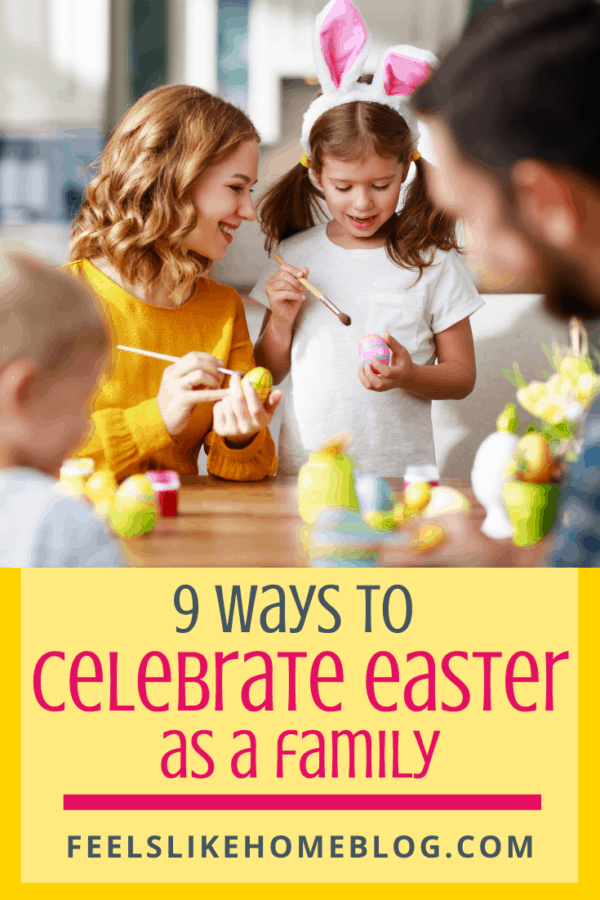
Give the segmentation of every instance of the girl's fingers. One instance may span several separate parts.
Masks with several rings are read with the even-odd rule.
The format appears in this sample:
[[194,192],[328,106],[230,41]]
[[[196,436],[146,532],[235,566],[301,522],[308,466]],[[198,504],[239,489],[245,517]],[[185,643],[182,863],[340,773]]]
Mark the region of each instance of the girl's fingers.
[[367,364],[363,368],[364,375],[367,382],[367,386],[371,389],[376,390],[381,390],[381,380],[379,376],[375,374],[371,366]]
[[291,302],[295,304],[303,302],[306,300],[306,294],[302,292],[303,293],[290,292],[292,291],[283,291],[271,292],[270,300],[274,303],[286,303]]
[[390,366],[386,364],[380,359],[376,358],[371,360],[370,367],[375,374],[379,374],[383,377],[389,377],[391,370]]
[[290,272],[282,272],[280,276],[275,279],[275,284],[284,284],[288,287],[290,287],[297,291],[302,291],[303,287],[300,283],[295,275]]
[[276,389],[271,391],[270,395],[267,401],[267,408],[269,413],[272,414],[278,406],[284,395],[281,390]]
[[370,389],[370,385],[367,379],[364,371],[364,367],[361,366],[358,371],[358,376],[361,383],[365,388]]

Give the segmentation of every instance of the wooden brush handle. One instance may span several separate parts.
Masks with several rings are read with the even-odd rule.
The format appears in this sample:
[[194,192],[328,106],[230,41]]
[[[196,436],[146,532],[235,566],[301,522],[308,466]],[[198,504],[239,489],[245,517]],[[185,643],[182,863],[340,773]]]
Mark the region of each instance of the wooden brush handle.
[[[298,279],[303,286],[318,299],[320,299],[323,297],[323,293],[320,291],[308,281],[300,276]],[[284,260],[280,257],[274,253],[273,258],[279,263],[284,265]]]

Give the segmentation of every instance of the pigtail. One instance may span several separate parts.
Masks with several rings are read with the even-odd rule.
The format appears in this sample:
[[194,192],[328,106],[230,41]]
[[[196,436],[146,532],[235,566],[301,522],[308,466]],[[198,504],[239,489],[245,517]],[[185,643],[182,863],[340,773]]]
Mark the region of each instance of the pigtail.
[[456,236],[456,219],[436,207],[429,195],[426,182],[426,162],[420,157],[416,162],[416,174],[409,188],[403,208],[390,220],[389,229],[386,235],[386,252],[391,261],[403,268],[419,268],[418,282],[424,269],[431,264],[437,248],[446,251],[453,249],[460,250]]
[[324,212],[320,201],[324,201],[324,195],[313,183],[309,175],[309,169],[299,162],[295,167],[279,179],[263,193],[257,205],[262,230],[265,235],[265,248],[269,253],[283,240],[297,233],[308,229],[325,220]]

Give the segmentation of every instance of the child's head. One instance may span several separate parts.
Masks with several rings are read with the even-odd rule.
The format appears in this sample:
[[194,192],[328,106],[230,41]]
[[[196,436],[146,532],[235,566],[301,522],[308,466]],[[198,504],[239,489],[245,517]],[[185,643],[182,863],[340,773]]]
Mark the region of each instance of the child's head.
[[355,102],[335,107],[320,116],[310,132],[311,159],[310,167],[316,181],[323,193],[330,214],[349,235],[360,238],[368,238],[381,231],[394,215],[402,186],[408,174],[412,152],[412,137],[405,120],[389,107],[374,103]]
[[[383,233],[388,254],[397,265],[422,269],[431,262],[431,248],[449,249],[455,245],[453,220],[435,208],[427,193],[422,159],[416,159],[416,174],[409,187],[401,210],[396,214],[399,196],[413,157],[413,138],[405,119],[392,108],[376,102],[354,101],[327,110],[315,122],[310,132],[310,168],[300,163],[265,192],[260,202],[260,216],[268,250],[272,249],[282,240],[317,223],[320,212],[320,200],[324,199],[333,218],[351,235],[368,238]],[[366,224],[355,221],[366,217]]]
[[[213,258],[219,258],[225,251],[218,240],[208,243],[195,233],[199,222],[198,206],[194,202],[194,190],[209,168],[235,157],[245,145],[250,169],[258,159],[258,135],[250,120],[241,110],[199,88],[186,85],[168,85],[151,91],[136,102],[117,125],[101,157],[99,173],[88,186],[81,212],[75,223],[71,248],[71,259],[104,257],[115,267],[124,282],[150,290],[160,283],[169,287],[175,296],[185,300],[192,285]],[[221,215],[227,222],[252,217],[247,202],[243,210],[231,210],[227,204],[210,216]],[[238,179],[230,182],[248,190],[247,181]]]
[[0,467],[19,465],[36,468],[49,473],[56,472],[62,460],[83,436],[89,426],[88,399],[97,381],[107,347],[107,337],[92,296],[84,285],[68,274],[24,254],[10,253],[0,257],[0,448]]

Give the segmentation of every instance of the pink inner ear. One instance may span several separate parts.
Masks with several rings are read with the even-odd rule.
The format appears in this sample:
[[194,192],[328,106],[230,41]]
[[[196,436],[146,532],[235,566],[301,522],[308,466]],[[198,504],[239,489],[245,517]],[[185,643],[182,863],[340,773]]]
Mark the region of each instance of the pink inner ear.
[[416,89],[428,76],[430,67],[425,60],[409,57],[391,52],[385,60],[383,76],[384,89],[388,96],[411,95]]
[[366,42],[366,30],[362,19],[357,9],[346,0],[337,0],[323,22],[320,31],[319,37],[322,55],[328,68],[335,87],[339,88],[344,75],[352,66],[360,54]]

